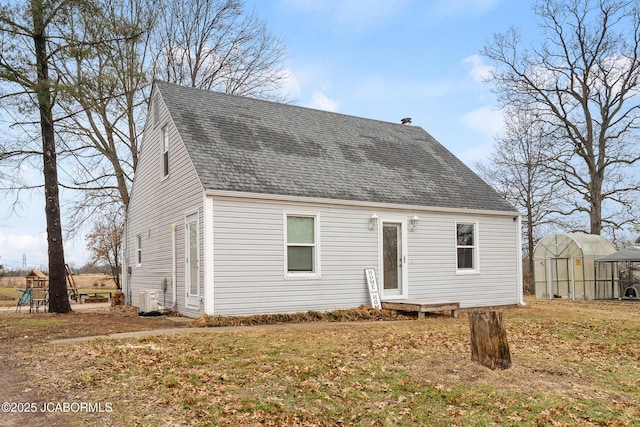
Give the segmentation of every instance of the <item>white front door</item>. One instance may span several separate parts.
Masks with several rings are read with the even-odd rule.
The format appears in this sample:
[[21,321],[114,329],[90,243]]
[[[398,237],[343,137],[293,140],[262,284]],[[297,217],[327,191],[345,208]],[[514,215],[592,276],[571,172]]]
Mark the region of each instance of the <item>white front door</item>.
[[381,239],[382,245],[381,251],[382,291],[382,298],[406,297],[407,293],[407,265],[406,254],[407,250],[406,237],[406,229],[404,221],[382,221]]
[[185,232],[186,237],[185,248],[185,277],[186,299],[186,305],[192,307],[199,307],[199,275],[199,233],[198,214],[194,214],[186,217]]

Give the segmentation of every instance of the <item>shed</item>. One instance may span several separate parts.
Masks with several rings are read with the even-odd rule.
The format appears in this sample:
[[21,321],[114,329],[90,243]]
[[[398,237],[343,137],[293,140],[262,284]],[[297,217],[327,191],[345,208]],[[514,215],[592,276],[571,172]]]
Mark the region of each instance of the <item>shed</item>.
[[600,281],[611,277],[611,265],[603,265],[603,268],[596,269],[596,259],[614,253],[616,250],[613,244],[601,236],[581,233],[561,233],[549,235],[540,240],[536,246],[533,255],[535,292],[536,298],[546,299],[559,298],[584,299],[592,299],[597,297],[597,285]]
[[25,276],[27,284],[26,287],[29,288],[44,288],[48,287],[48,278],[41,270],[33,269]]
[[610,273],[610,278],[598,280],[596,288],[596,299],[610,299],[617,298],[640,299],[640,284],[637,275],[638,268],[637,264],[640,263],[640,247],[636,246],[632,246],[619,251],[597,259],[597,269],[604,269]]

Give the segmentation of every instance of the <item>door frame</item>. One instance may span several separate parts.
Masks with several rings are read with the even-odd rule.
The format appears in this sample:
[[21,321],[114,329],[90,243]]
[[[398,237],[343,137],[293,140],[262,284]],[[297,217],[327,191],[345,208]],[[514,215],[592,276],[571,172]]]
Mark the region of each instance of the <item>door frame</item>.
[[[381,300],[398,299],[408,299],[408,243],[407,222],[406,218],[397,218],[389,217],[379,219],[378,236],[378,254],[379,288]],[[400,235],[402,241],[400,247],[402,256],[401,273],[400,277],[401,283],[397,292],[392,292],[384,289],[384,240],[383,231],[385,223],[394,224],[399,224],[401,232]]]
[[[185,215],[185,244],[184,248],[185,270],[185,307],[198,308],[200,304],[200,275],[201,271],[200,264],[200,246],[199,213],[196,212]],[[196,282],[196,294],[191,294],[191,282],[190,259],[189,255],[190,247],[190,243],[189,225],[195,221],[196,239],[196,259],[197,273],[195,278]]]

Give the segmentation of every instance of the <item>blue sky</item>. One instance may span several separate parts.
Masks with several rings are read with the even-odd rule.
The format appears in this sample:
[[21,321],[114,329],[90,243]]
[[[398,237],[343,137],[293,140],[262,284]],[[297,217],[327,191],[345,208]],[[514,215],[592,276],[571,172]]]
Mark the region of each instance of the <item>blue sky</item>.
[[524,0],[368,0],[291,0],[269,1],[254,0],[246,2],[268,24],[271,31],[285,43],[291,53],[288,64],[292,77],[290,92],[300,105],[385,121],[398,122],[404,117],[412,117],[414,125],[422,127],[468,164],[491,150],[494,134],[501,129],[501,113],[494,108],[495,99],[488,85],[481,81],[489,66],[478,53],[496,32],[503,32],[513,25],[521,28],[526,37],[535,34],[536,24],[531,8],[532,2]]
[[[469,166],[491,153],[495,134],[502,128],[502,115],[495,107],[495,97],[487,84],[482,81],[491,64],[479,55],[481,48],[498,32],[503,32],[513,25],[522,31],[524,44],[529,44],[539,38],[536,18],[532,11],[533,1],[525,0],[245,0],[246,7],[256,13],[287,48],[289,56],[286,65],[289,76],[285,89],[298,105],[384,121],[399,122],[401,118],[411,117],[413,125],[422,127]],[[33,194],[24,204],[30,208],[10,217],[6,209],[0,207],[0,263],[13,268],[21,266],[24,253],[29,267],[46,266],[46,230],[42,194]],[[66,260],[72,264],[83,265],[87,259],[84,239],[78,238],[66,243]]]

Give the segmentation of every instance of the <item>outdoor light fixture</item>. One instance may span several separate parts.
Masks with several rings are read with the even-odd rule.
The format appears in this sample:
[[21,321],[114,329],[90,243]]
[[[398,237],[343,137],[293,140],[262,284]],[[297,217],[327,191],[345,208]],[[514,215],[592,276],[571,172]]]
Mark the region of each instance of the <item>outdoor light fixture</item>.
[[419,219],[417,215],[414,215],[409,221],[409,229],[410,231],[414,231],[418,225]]
[[379,218],[376,213],[373,213],[369,220],[368,226],[369,230],[369,231],[373,231],[377,229],[378,220]]

